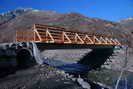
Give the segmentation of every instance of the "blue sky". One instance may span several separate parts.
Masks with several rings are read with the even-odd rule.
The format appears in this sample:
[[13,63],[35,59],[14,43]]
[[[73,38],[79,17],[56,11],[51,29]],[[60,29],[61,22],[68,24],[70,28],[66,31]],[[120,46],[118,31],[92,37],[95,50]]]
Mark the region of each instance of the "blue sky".
[[71,12],[78,12],[86,16],[90,17],[94,17],[103,19],[113,21],[117,21],[125,19],[131,17],[133,17],[133,0],[0,0],[0,13],[9,11],[13,10],[17,8],[33,8],[41,10],[46,10],[55,11],[60,13]]

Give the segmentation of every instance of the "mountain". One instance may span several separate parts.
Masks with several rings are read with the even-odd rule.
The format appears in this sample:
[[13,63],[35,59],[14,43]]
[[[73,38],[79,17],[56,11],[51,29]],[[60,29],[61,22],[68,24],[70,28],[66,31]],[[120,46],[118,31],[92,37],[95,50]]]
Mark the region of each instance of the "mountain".
[[133,18],[128,18],[128,19],[120,21],[120,23],[123,27],[131,32],[133,32]]
[[0,14],[0,25],[1,25],[8,22],[18,16],[28,12],[32,10],[33,9],[28,8],[30,9],[19,8],[15,10],[10,12]]
[[24,9],[20,8],[22,9],[18,9],[14,11],[13,11],[0,15],[0,35],[0,42],[13,42],[15,39],[15,33],[16,31],[29,30],[33,24],[45,24],[59,26],[71,29],[71,30],[75,30],[84,32],[95,33],[107,35],[109,35],[115,38],[116,38],[122,42],[122,44],[127,44],[131,46],[132,44],[132,40],[131,42],[132,37],[131,33],[128,31],[122,26],[117,22],[113,22],[100,19],[86,17],[78,13],[73,12],[69,13],[60,14],[60,13],[49,11],[42,11],[31,9]]
[[[26,9],[20,8],[22,9],[19,9],[6,13],[0,15],[0,42],[13,42],[15,39],[15,32],[18,31],[25,31],[30,30],[31,26],[33,26],[33,24],[44,24],[58,26],[64,27],[76,31],[74,30],[78,31],[92,33],[97,33],[111,36],[118,39],[121,43],[125,45],[125,44],[130,46],[131,48],[133,44],[133,36],[131,32],[133,31],[133,20],[131,19],[125,20],[118,22],[113,22],[96,18],[94,18],[86,17],[78,13],[73,12],[69,13],[65,13],[63,14],[55,12],[49,11],[42,11],[31,9]],[[103,83],[108,84],[108,83],[112,84],[114,81],[112,76],[116,76],[116,73],[117,70],[119,76],[120,72],[116,69],[121,69],[121,68],[125,62],[125,51],[123,48],[118,55],[114,58],[113,59],[111,65],[110,63],[111,69],[112,69],[116,70],[115,72],[112,72],[112,70],[101,71],[101,73],[100,74],[98,70],[98,74],[92,74],[93,76],[97,81],[103,81]],[[82,57],[84,56],[84,54],[88,52],[88,49],[84,49],[86,50],[46,50],[42,53],[43,55],[49,57],[47,58],[62,60],[67,60],[68,62],[73,60],[77,60]],[[129,53],[127,59],[128,57],[127,71],[129,71],[129,70],[133,72],[133,63],[132,59],[133,57],[132,52],[133,54],[133,49],[129,49]],[[115,77],[116,80],[118,78],[116,77]],[[95,70],[94,72],[91,73],[95,73]],[[129,78],[132,79],[133,79],[133,78]]]

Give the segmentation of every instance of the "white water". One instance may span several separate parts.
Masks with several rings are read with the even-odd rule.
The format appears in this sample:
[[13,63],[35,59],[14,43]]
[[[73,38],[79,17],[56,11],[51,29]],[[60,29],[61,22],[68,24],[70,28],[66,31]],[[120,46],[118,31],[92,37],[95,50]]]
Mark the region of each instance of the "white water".
[[90,84],[85,81],[79,76],[79,78],[77,78],[77,82],[83,87],[81,88],[87,89],[91,89],[90,86],[91,88]]
[[34,43],[32,43],[33,49],[33,54],[37,63],[39,64],[43,64],[42,56],[41,55],[39,49],[38,49],[36,44]]

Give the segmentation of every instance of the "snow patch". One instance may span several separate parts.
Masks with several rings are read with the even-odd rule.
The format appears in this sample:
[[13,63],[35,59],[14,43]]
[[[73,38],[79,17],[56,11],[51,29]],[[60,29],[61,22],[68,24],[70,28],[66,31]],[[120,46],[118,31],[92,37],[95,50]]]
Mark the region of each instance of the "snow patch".
[[85,81],[79,76],[79,78],[77,78],[77,82],[83,87],[81,88],[87,89],[91,89],[91,88],[90,84]]
[[35,12],[39,12],[39,10],[35,9],[31,11]]

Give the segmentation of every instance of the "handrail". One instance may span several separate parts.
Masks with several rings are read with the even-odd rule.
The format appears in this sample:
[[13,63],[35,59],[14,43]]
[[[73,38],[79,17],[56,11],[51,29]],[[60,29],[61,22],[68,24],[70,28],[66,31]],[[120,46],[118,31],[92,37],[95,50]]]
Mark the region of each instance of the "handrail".
[[[24,32],[16,32],[16,37],[17,35],[16,40],[17,42],[21,42],[26,40],[27,41],[30,41],[44,43],[56,43],[69,44],[67,43],[72,44],[85,44],[90,45],[88,44],[101,45],[121,45],[119,41],[116,39],[114,39],[110,37],[101,35],[101,36],[97,34],[95,35],[96,34],[83,33],[81,32],[67,31],[65,28],[52,26],[47,25],[35,24],[33,28],[32,28],[33,30],[29,33],[33,34],[32,33],[35,35],[32,35],[33,37],[30,36],[30,39],[24,33],[27,33],[23,31]],[[29,39],[27,40],[25,39]]]

